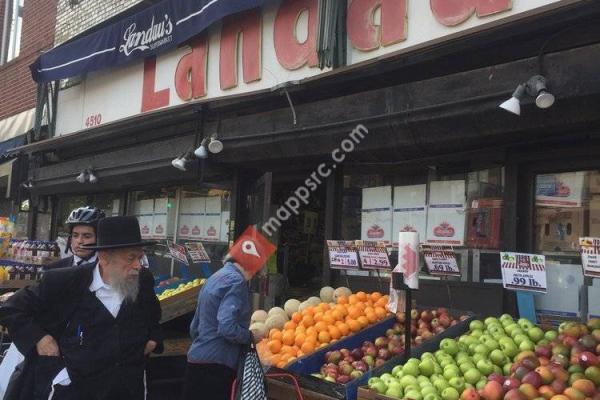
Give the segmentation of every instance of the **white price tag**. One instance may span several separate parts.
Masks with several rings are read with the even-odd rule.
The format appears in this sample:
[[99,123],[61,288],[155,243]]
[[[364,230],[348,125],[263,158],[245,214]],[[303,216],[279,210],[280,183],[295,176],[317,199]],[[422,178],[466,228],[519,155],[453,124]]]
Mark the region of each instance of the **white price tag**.
[[457,263],[454,251],[451,246],[449,247],[422,245],[421,247],[429,273],[432,275],[441,276],[460,276],[461,273]]
[[543,255],[516,253],[508,252],[501,252],[501,267],[503,282],[503,286],[508,289],[546,293],[547,289],[545,258]]
[[338,241],[328,240],[327,244],[329,252],[330,267],[333,269],[359,269],[359,261],[356,247],[353,241]]
[[193,263],[197,263],[210,262],[210,258],[201,242],[186,242],[185,247]]
[[363,269],[383,269],[390,270],[391,266],[386,248],[386,244],[381,242],[367,241],[356,241],[356,246],[359,254],[361,265]]
[[589,277],[596,278],[600,278],[600,238],[590,237],[581,237],[579,240],[581,251],[582,262],[584,275]]

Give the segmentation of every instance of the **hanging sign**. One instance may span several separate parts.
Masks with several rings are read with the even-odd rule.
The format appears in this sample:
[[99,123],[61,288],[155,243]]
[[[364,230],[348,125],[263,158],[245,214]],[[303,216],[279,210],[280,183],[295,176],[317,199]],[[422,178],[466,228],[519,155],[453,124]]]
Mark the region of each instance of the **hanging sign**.
[[390,270],[391,266],[385,242],[367,241],[357,240],[355,243],[359,256],[361,265],[363,269],[383,269]]
[[210,258],[206,251],[201,242],[186,242],[185,245],[187,252],[191,259],[193,263],[211,262]]
[[326,240],[329,253],[330,267],[333,269],[359,269],[359,263],[356,245],[355,245],[354,241],[348,241]]
[[172,258],[185,264],[185,265],[189,265],[189,261],[188,261],[186,253],[186,249],[185,247],[172,242],[168,242],[168,246],[170,254]]
[[501,252],[501,268],[504,288],[508,289],[546,293],[547,291],[547,285],[545,259],[544,255],[515,253],[509,252]]
[[452,247],[421,245],[421,249],[429,272],[431,275],[442,276],[460,276],[461,273],[456,260],[455,253]]
[[579,240],[579,244],[581,249],[581,253],[583,268],[584,275],[588,277],[596,278],[600,278],[600,238],[590,237],[581,237]]

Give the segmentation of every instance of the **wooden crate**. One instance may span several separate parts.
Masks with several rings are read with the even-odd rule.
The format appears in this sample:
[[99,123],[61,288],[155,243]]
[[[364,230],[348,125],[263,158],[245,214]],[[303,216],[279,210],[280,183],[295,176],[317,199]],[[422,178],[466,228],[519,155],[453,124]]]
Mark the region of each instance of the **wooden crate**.
[[357,396],[357,400],[396,400],[398,399],[394,398],[381,394],[369,389],[368,387],[364,386],[358,388]]
[[[278,379],[268,378],[267,379],[268,396],[269,400],[296,400],[297,398],[296,390],[293,384],[282,381]],[[335,398],[303,388],[300,388],[304,400],[336,400]]]
[[12,280],[7,280],[0,282],[0,289],[20,289],[37,283],[38,281],[39,280],[23,279],[14,279]]
[[171,338],[164,340],[164,349],[163,353],[159,354],[151,354],[152,357],[164,357],[179,356],[183,356],[187,355],[188,350],[191,344],[191,338]]
[[202,286],[195,286],[178,294],[164,299],[160,301],[162,312],[162,317],[160,322],[163,323],[188,313],[195,311],[199,292]]

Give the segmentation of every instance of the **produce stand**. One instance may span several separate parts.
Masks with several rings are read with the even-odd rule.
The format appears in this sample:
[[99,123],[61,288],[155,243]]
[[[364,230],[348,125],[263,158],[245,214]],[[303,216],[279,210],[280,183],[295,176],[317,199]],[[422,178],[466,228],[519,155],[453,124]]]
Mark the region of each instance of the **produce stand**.
[[[382,335],[396,323],[394,316],[384,320],[323,348],[309,355],[303,357],[286,366],[285,371],[295,376],[299,383],[303,393],[317,393],[324,397],[319,398],[342,400],[356,400],[359,387],[365,385],[371,376],[377,376],[389,371],[394,367],[405,360],[405,354],[400,354],[392,358],[379,367],[367,371],[359,378],[355,379],[344,385],[339,383],[330,382],[310,375],[319,371],[327,352],[344,348],[358,348],[365,340],[372,340]],[[434,336],[421,344],[410,349],[410,357],[417,357],[426,352],[435,351],[442,339],[449,337],[454,338],[466,332],[473,316],[450,327],[440,334]],[[282,397],[272,397],[276,399],[293,399],[295,390],[292,385],[276,378],[268,378],[269,387],[274,386],[275,394],[283,392]],[[457,316],[461,313],[456,310],[449,310],[450,315]]]
[[33,284],[37,283],[39,281],[32,279],[16,279],[12,280],[8,280],[0,282],[0,289],[19,289],[24,288]]

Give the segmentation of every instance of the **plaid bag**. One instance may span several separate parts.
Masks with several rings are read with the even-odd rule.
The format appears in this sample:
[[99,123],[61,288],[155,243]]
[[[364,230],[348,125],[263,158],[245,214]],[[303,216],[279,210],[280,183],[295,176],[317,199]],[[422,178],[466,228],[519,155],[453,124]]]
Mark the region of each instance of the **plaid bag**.
[[231,398],[233,400],[267,400],[266,378],[254,344],[250,344],[241,354],[238,369],[237,377],[233,384]]

